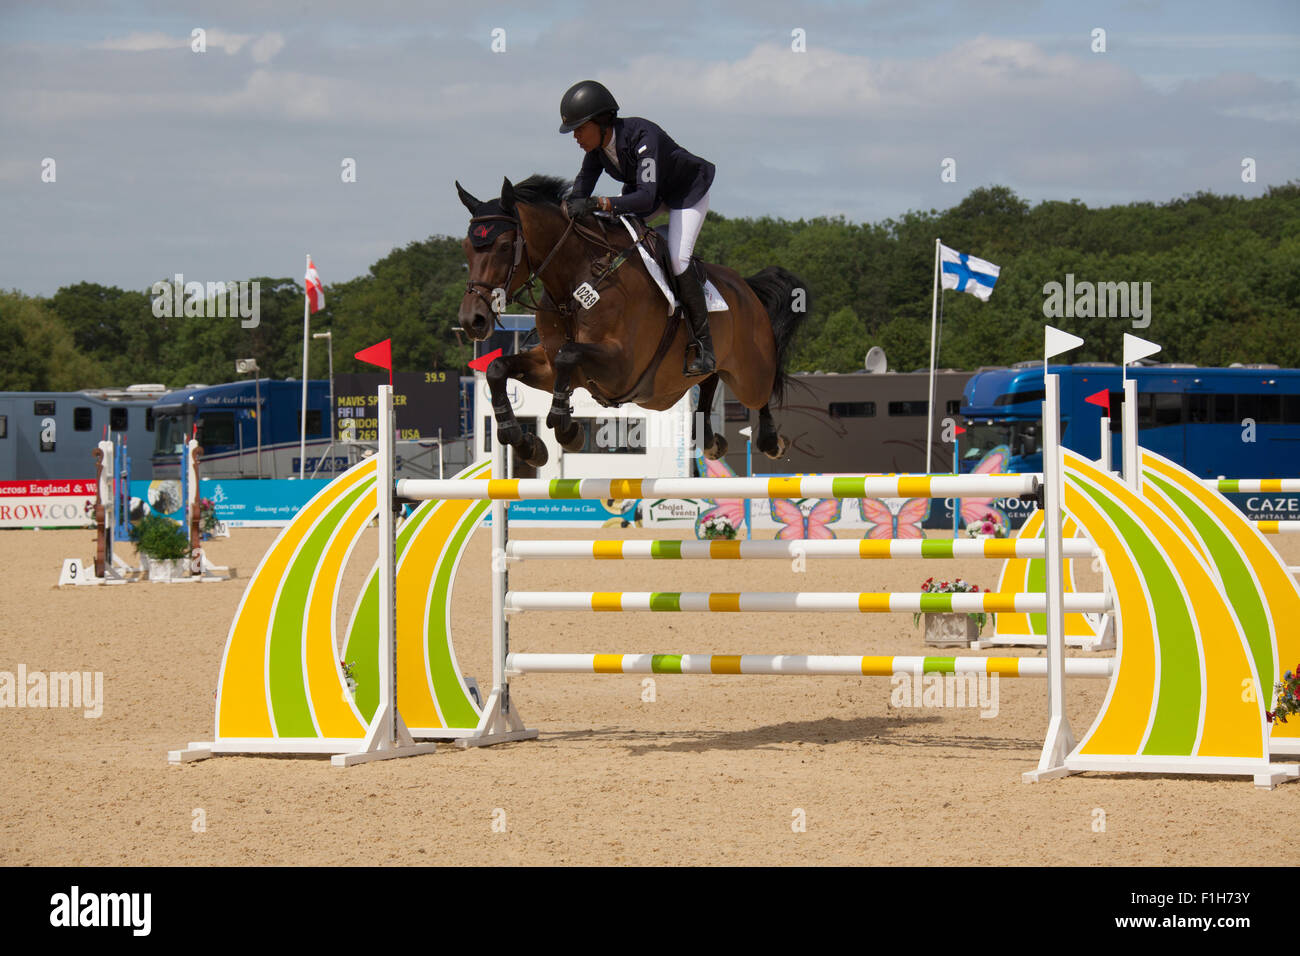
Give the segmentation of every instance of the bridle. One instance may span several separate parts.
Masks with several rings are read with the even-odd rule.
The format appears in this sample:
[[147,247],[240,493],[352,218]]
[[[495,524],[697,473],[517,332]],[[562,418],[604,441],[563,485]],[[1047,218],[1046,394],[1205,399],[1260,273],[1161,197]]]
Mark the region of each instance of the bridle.
[[[608,241],[601,222],[601,234],[579,224],[576,219],[570,218],[564,232],[538,267],[533,267],[520,221],[517,217],[501,214],[489,214],[470,217],[471,225],[494,222],[510,223],[514,228],[515,237],[512,261],[503,288],[509,291],[515,274],[522,260],[528,270],[528,274],[517,291],[506,298],[505,305],[519,302],[535,312],[544,310],[555,311],[567,317],[572,316],[572,306],[567,302],[542,304],[531,287],[559,251],[572,232],[612,253],[619,253]],[[495,309],[489,294],[499,287],[480,280],[468,279],[465,293],[479,298],[493,316],[496,324],[501,325],[500,313]],[[612,267],[602,276],[602,280],[612,272]],[[526,292],[531,301],[524,298]],[[544,290],[543,297],[549,298]]]

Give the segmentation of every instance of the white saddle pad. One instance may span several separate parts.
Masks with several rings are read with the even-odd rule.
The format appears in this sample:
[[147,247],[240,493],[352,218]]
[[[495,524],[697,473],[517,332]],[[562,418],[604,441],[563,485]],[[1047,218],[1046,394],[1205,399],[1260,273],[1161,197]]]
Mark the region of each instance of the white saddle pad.
[[[671,287],[658,263],[654,261],[641,243],[635,243],[640,255],[650,274],[665,296],[668,303],[667,311],[670,316],[676,309],[678,304]],[[704,287],[707,312],[727,311],[728,305],[711,281],[706,279]],[[619,217],[635,242],[637,233],[628,216],[624,215]]]

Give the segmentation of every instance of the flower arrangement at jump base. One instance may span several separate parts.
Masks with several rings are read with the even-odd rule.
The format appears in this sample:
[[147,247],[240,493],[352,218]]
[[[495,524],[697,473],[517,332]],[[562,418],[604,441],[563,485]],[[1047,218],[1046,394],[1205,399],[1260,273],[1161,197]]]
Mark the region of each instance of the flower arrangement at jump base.
[[154,581],[168,581],[185,576],[191,551],[189,539],[180,523],[156,514],[149,514],[130,528],[130,538],[136,547],[149,580]]
[[1275,683],[1276,703],[1276,710],[1267,713],[1268,722],[1286,723],[1289,717],[1300,713],[1300,666],[1294,671],[1288,671],[1283,674],[1283,681]]
[[716,514],[706,519],[700,526],[705,540],[734,540],[737,536],[737,530],[726,516],[722,514]]
[[1002,538],[1006,536],[1006,529],[997,516],[990,512],[985,514],[983,518],[968,523],[965,530],[967,535],[972,538],[982,538],[991,537]]
[[200,523],[200,530],[203,538],[208,540],[219,525],[215,515],[215,504],[212,499],[202,498],[199,501]]
[[[964,644],[977,638],[987,619],[987,614],[981,613],[917,612],[914,616],[914,626],[918,624],[923,614],[926,620],[926,642],[936,644]],[[922,584],[920,590],[922,594],[978,593],[985,589],[959,578],[949,581],[945,580],[937,583],[932,576]]]

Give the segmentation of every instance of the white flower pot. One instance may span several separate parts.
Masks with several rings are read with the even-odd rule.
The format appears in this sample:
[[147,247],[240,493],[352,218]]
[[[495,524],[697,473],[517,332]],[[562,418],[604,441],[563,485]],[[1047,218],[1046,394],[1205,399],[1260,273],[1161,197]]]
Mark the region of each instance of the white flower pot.
[[150,582],[169,582],[183,579],[189,575],[189,562],[185,559],[151,559],[146,555],[140,555],[142,564]]
[[926,644],[936,646],[967,646],[978,639],[979,631],[974,620],[966,613],[924,613]]

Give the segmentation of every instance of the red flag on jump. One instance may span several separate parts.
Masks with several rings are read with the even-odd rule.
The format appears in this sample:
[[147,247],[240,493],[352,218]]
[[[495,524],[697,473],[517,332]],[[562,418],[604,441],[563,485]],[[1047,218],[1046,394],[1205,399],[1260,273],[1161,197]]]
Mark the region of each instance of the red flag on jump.
[[1110,394],[1109,390],[1104,389],[1086,397],[1084,402],[1096,405],[1105,409],[1107,415],[1110,416]]
[[503,350],[498,348],[489,353],[471,361],[468,363],[470,368],[477,371],[486,371],[488,367],[494,360],[502,355]]
[[391,339],[386,339],[354,354],[358,360],[389,370],[390,386],[392,386],[392,378]]

